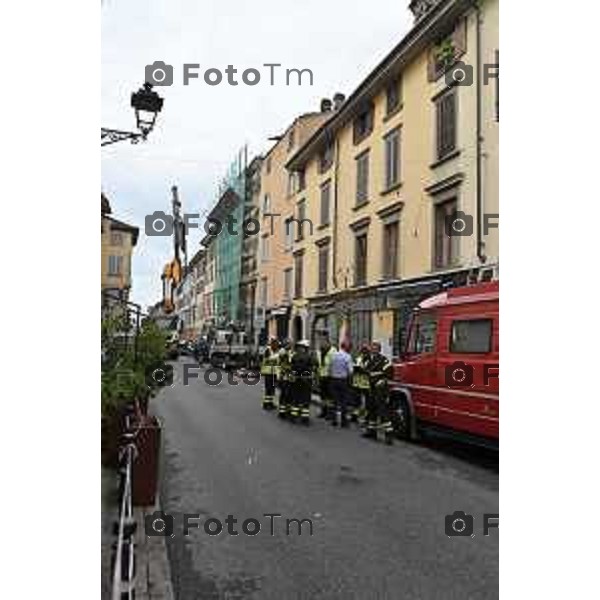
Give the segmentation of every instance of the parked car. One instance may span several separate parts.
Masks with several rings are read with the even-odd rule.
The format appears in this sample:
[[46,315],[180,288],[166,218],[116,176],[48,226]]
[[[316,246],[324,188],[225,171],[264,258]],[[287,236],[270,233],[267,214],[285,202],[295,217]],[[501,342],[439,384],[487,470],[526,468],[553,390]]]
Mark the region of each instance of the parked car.
[[453,435],[469,442],[497,448],[499,436],[499,281],[493,281],[447,290],[420,303],[414,314],[409,327],[407,346],[400,359],[393,364],[393,375],[389,390],[392,402],[396,409],[397,427],[399,433],[408,438],[416,438],[421,430],[427,429]]
[[194,356],[194,345],[191,341],[185,340],[180,340],[178,344],[178,352],[180,356]]

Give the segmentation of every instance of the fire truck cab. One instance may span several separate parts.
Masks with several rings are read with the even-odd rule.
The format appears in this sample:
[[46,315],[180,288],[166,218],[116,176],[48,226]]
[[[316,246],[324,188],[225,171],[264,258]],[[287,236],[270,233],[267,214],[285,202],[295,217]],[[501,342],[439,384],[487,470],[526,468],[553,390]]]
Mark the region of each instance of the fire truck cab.
[[422,429],[430,429],[460,437],[464,441],[497,448],[499,436],[499,281],[491,281],[447,290],[421,302],[415,310],[409,326],[406,348],[400,359],[394,362],[390,391],[391,400],[397,411],[397,431],[400,436],[415,440]]

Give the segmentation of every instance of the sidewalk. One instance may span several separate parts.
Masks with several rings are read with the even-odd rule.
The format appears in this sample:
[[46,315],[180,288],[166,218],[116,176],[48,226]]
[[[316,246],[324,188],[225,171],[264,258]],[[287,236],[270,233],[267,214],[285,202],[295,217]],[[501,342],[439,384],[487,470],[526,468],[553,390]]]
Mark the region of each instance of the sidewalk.
[[113,523],[117,520],[118,516],[116,478],[115,472],[102,466],[101,469],[101,600],[110,600],[112,588],[111,558],[112,554],[112,545],[115,540],[113,533]]
[[[134,515],[137,526],[135,537],[135,561],[136,566],[135,597],[139,600],[174,600],[172,585],[165,541],[165,537],[149,537],[145,535],[144,526],[144,516],[154,511],[157,507],[134,507]],[[116,474],[113,470],[101,467],[101,600],[111,600],[112,588],[112,574],[111,567],[112,547],[117,538],[113,533],[113,523],[118,522],[117,487],[117,481]]]

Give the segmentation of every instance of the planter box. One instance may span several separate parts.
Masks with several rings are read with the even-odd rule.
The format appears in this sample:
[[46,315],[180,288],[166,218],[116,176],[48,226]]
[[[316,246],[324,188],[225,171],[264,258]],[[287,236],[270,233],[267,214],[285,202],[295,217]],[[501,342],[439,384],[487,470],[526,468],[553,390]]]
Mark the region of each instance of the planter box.
[[158,485],[159,455],[161,436],[161,427],[156,417],[143,417],[136,425],[136,429],[139,428],[135,441],[137,452],[132,469],[132,502],[134,506],[151,506],[155,504]]

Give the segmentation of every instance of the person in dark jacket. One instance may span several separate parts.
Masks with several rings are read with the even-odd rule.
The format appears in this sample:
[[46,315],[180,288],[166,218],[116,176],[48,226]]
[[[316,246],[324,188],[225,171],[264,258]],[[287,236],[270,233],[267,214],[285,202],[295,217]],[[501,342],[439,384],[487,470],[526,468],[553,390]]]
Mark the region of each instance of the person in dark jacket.
[[388,381],[391,376],[392,364],[381,352],[381,346],[380,342],[374,342],[371,347],[371,354],[366,366],[370,384],[370,392],[367,398],[367,405],[366,426],[363,436],[377,440],[377,430],[382,431],[386,443],[391,444],[393,440],[393,428],[391,412],[389,404]]
[[300,418],[304,424],[310,423],[310,406],[313,381],[317,365],[316,364],[314,358],[310,353],[310,345],[307,340],[303,340],[296,343],[296,349],[291,362],[291,368],[293,380],[291,384],[292,394],[292,406],[290,412],[291,419]]
[[278,417],[285,418],[291,413],[292,405],[291,399],[292,397],[292,386],[293,382],[292,369],[292,361],[294,354],[292,350],[292,344],[291,340],[286,340],[282,348],[279,352],[279,366],[280,388],[280,393],[278,405]]

